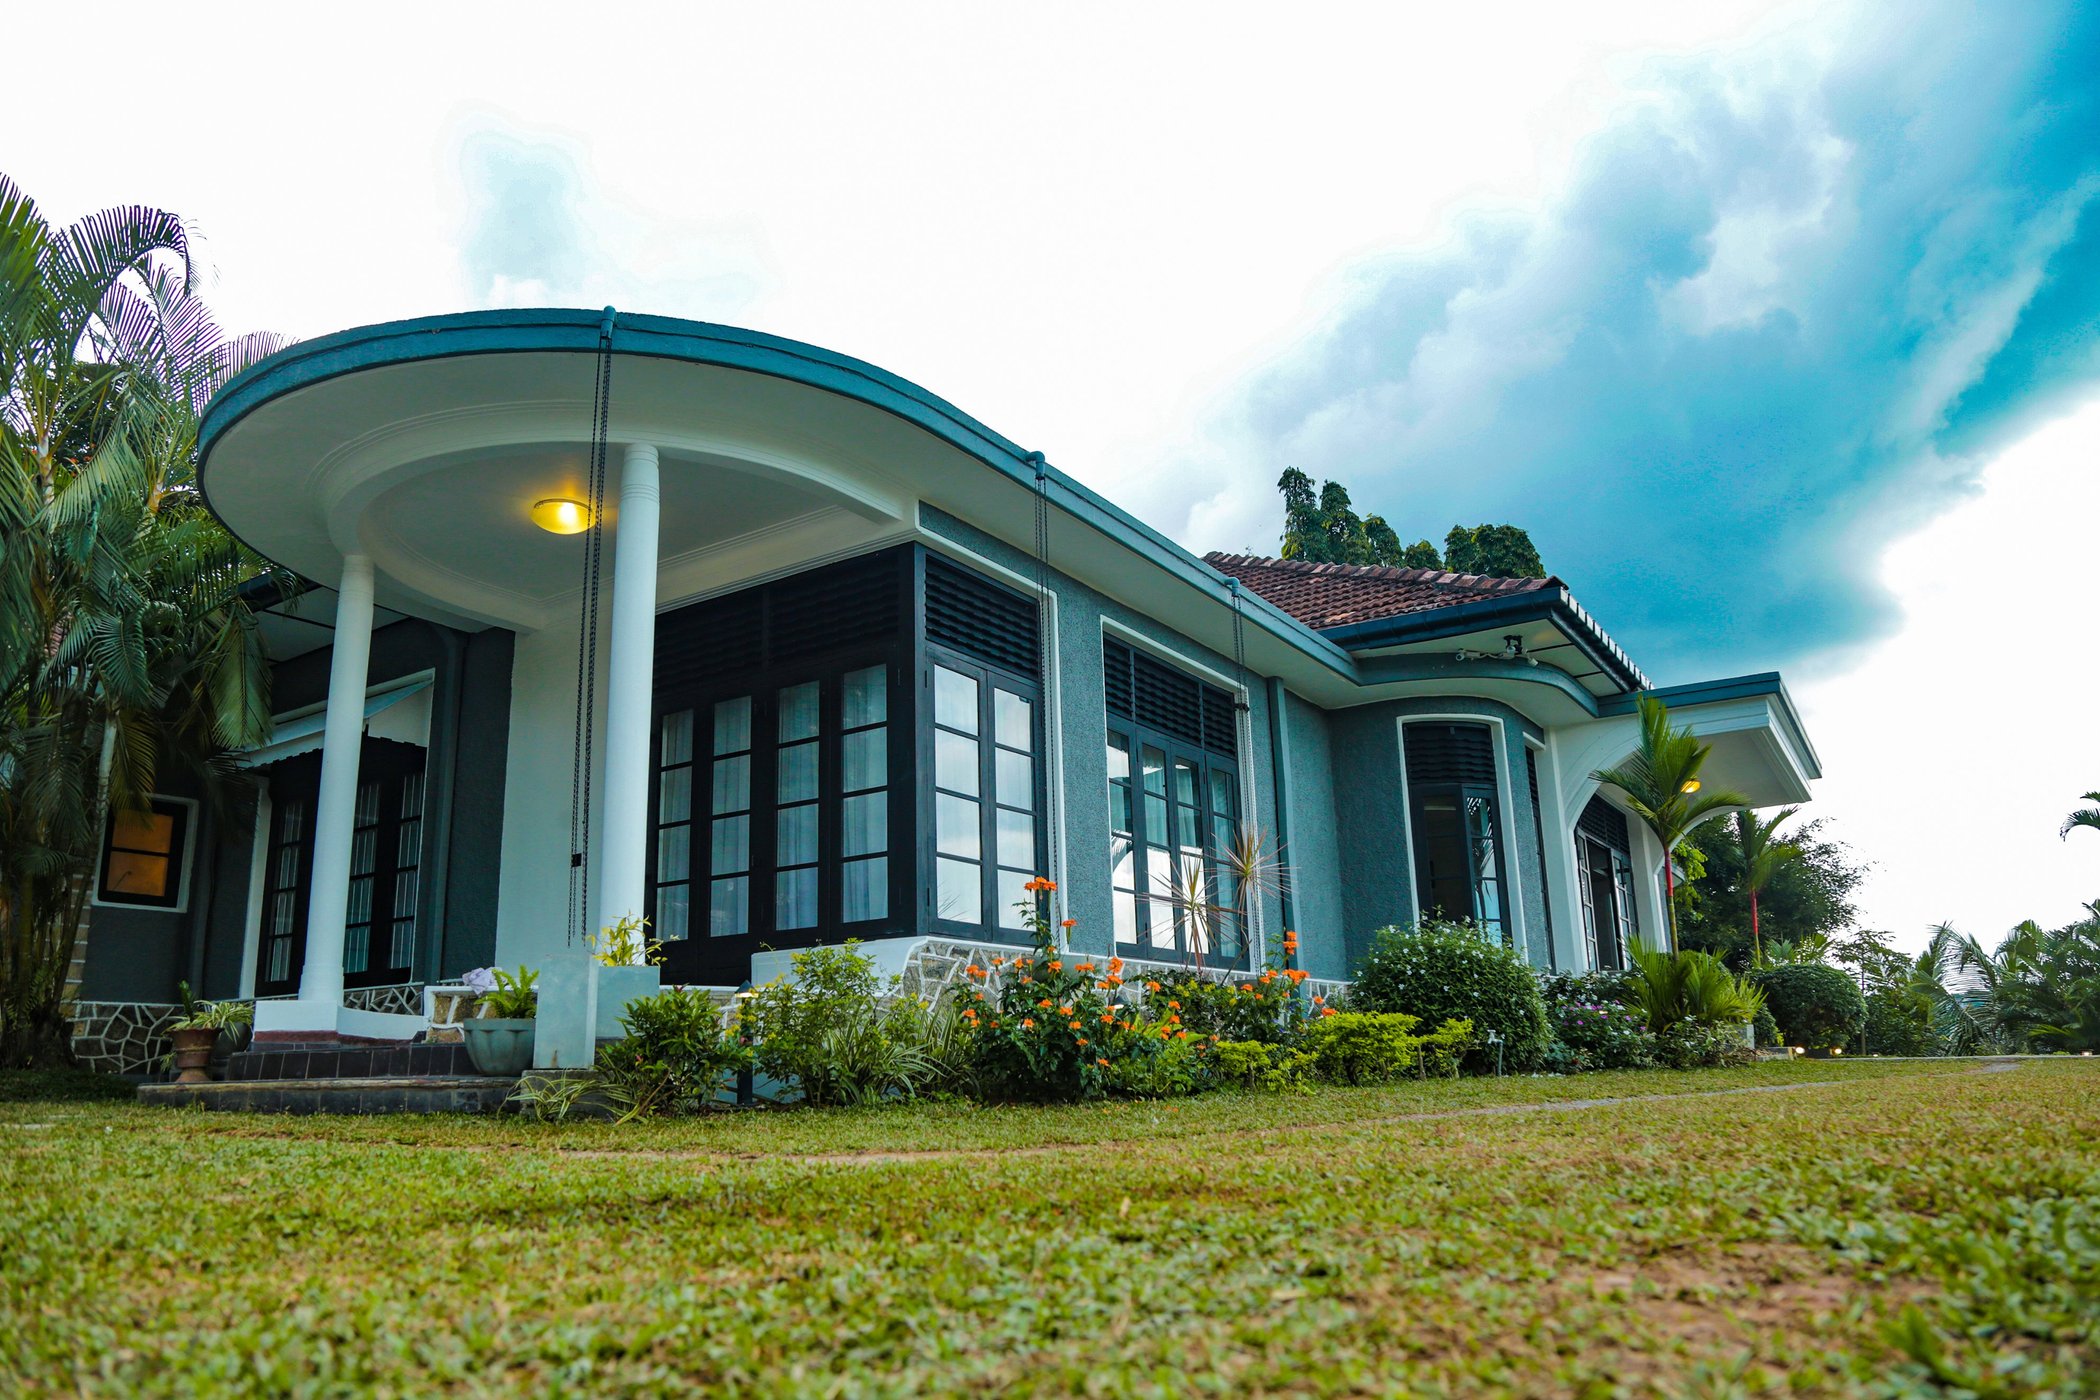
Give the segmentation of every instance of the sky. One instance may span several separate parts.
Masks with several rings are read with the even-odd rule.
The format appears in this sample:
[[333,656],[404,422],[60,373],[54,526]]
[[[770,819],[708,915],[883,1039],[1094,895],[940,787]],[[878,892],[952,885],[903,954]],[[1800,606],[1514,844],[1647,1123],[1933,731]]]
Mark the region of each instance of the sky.
[[[2100,11],[2069,5],[1637,3],[1574,6],[886,5],[360,5],[353,15],[201,4],[153,31],[151,64],[124,80],[55,63],[18,68],[0,166],[60,218],[123,201],[175,208],[193,223],[225,324],[302,336],[402,316],[495,305],[600,304],[749,325],[861,356],[929,388],[1196,548],[1275,548],[1275,476],[1287,465],[1337,480],[1411,539],[1490,519],[1526,525],[1552,570],[1661,683],[1782,668],[1824,761],[1814,812],[1873,865],[1861,917],[1913,944],[1941,919],[1989,935],[2024,917],[2062,923],[2100,893],[2100,842],[2058,841],[2061,815],[2100,780],[2100,741],[2091,724],[2091,528],[2100,506]],[[21,52],[75,52],[87,21],[52,6],[10,21]]]

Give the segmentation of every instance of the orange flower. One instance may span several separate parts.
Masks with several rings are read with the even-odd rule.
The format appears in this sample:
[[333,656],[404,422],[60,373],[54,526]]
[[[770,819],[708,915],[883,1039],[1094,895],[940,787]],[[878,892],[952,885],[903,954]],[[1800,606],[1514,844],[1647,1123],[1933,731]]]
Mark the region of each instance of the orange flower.
[[1076,919],[1069,917],[1061,921],[1061,926],[1067,930],[1076,926]]
[[1268,969],[1264,969],[1259,978],[1260,982],[1265,984],[1271,982],[1275,976],[1273,970]]
[[1082,1037],[1077,1039],[1077,1045],[1080,1047],[1085,1047],[1089,1045],[1089,1042],[1086,1038]]
[[1047,964],[1048,970],[1052,972],[1057,972],[1062,970],[1063,965],[1061,961],[1053,960]]
[[1108,1068],[1110,1062],[1104,1057],[1097,1057],[1097,1065],[1102,1068]]
[[1032,893],[1041,893],[1054,892],[1058,885],[1053,881],[1038,877],[1027,882],[1023,887],[1025,891]]
[[1176,1038],[1180,1039],[1184,1039],[1188,1038],[1189,1032],[1184,1029],[1176,1032]]
[[1321,1014],[1326,1017],[1331,1017],[1338,1014],[1334,1008],[1330,1007],[1324,1007]]
[[1169,1000],[1168,1005],[1170,1010],[1178,1011],[1182,1007],[1178,1000]]
[[1024,1018],[1022,1023],[1023,1029],[1033,1029],[1036,1023],[1032,1018]]
[[1053,1004],[1050,999],[1045,998],[1038,1001],[1037,1005],[1039,1009],[1049,1009]]
[[1313,999],[1313,1003],[1316,1005],[1324,1005],[1324,996],[1316,995]]
[[1104,1012],[1098,1019],[1104,1024],[1113,1024],[1115,1018],[1109,1013]]
[[1081,1024],[1078,1020],[1073,1020],[1068,1023],[1068,1028],[1076,1031],[1081,1029]]
[[1094,964],[1090,961],[1077,963],[1074,969],[1076,973],[1085,974],[1090,974],[1094,969]]
[[1299,939],[1295,932],[1287,930],[1284,937],[1284,948],[1287,953],[1295,953],[1298,947]]
[[1113,957],[1108,966],[1108,970],[1113,974],[1121,974],[1125,962],[1119,957]]
[[1304,969],[1293,968],[1288,970],[1285,975],[1296,985],[1301,984],[1307,978],[1308,974]]
[[1073,1008],[1069,1005],[1065,1005],[1058,1008],[1059,1014],[1070,1017],[1073,1013]]

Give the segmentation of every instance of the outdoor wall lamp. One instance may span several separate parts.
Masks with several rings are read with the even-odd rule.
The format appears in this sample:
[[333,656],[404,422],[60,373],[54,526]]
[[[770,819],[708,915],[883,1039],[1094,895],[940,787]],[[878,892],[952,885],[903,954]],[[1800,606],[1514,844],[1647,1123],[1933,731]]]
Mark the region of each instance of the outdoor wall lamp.
[[1521,661],[1533,667],[1539,666],[1538,660],[1525,652],[1523,638],[1518,635],[1505,635],[1503,649],[1497,652],[1484,652],[1462,649],[1455,653],[1454,659],[1461,661],[1496,659],[1510,661]]
[[1703,784],[1696,777],[1685,781],[1680,789],[1683,794],[1689,795],[1698,792]]
[[544,530],[560,535],[573,535],[590,527],[591,513],[588,506],[574,499],[557,497],[538,500],[531,505],[530,514],[533,522]]

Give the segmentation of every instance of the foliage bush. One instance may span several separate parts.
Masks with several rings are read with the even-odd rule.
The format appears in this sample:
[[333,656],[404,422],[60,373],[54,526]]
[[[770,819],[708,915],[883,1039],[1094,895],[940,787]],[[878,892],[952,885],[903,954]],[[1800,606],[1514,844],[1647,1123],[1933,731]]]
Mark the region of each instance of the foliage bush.
[[1867,1053],[1897,1056],[1932,1056],[1944,1053],[1944,1041],[1934,1023],[1932,1004],[1899,989],[1882,987],[1865,997],[1866,1016],[1864,1032]]
[[1211,1069],[1214,1082],[1223,1087],[1275,1092],[1304,1089],[1314,1069],[1316,1057],[1309,1052],[1269,1041],[1216,1041],[1211,1047]]
[[1548,1057],[1548,1065],[1561,1073],[1647,1068],[1656,1064],[1656,1040],[1641,1012],[1614,1001],[1556,1001],[1548,1010],[1556,1042]]
[[1657,1061],[1665,1067],[1675,1069],[1729,1066],[1750,1063],[1756,1059],[1755,1051],[1744,1041],[1742,1023],[1705,1023],[1685,1019],[1667,1027],[1655,1037]]
[[514,974],[499,968],[491,969],[495,986],[479,995],[476,1005],[477,1016],[495,1019],[536,1019],[538,1000],[537,984],[539,975],[537,970],[521,965]]
[[1266,969],[1252,979],[1228,980],[1189,970],[1161,973],[1146,983],[1148,1002],[1177,1001],[1182,1025],[1195,1037],[1213,1036],[1223,1040],[1288,1043],[1295,1039],[1305,1020],[1307,1007],[1294,993],[1305,977],[1303,971]]
[[626,1037],[599,1049],[595,1063],[596,1078],[609,1103],[626,1117],[696,1110],[715,1100],[727,1076],[750,1065],[751,1053],[725,1024],[723,1012],[703,990],[673,988],[630,1002],[620,1021]]
[[1408,1013],[1435,1025],[1452,1019],[1470,1022],[1475,1031],[1469,1067],[1493,1070],[1493,1053],[1482,1054],[1489,1032],[1500,1032],[1506,1068],[1519,1071],[1533,1070],[1543,1062],[1552,1039],[1538,980],[1519,954],[1490,939],[1473,925],[1431,919],[1412,926],[1393,926],[1378,932],[1347,1000],[1349,1011]]
[[1472,1039],[1471,1022],[1447,1019],[1434,1034],[1420,1035],[1411,1033],[1421,1018],[1402,1012],[1350,1012],[1321,1016],[1305,1027],[1304,1046],[1318,1075],[1333,1082],[1352,1085],[1380,1083],[1407,1076],[1424,1077],[1454,1074]]
[[1811,963],[1769,967],[1752,974],[1752,981],[1760,988],[1780,1030],[1790,1043],[1813,1049],[1840,1047],[1856,1038],[1865,1026],[1868,1008],[1857,986],[1839,969],[1823,964]]
[[1641,1013],[1649,1030],[1659,1035],[1673,1025],[1687,1020],[1706,1025],[1737,1025],[1752,1022],[1763,1003],[1762,993],[1729,970],[1716,956],[1695,950],[1668,952],[1636,946],[1630,950],[1633,966],[1623,984],[1627,1003]]
[[894,995],[895,986],[881,987],[873,962],[851,941],[841,946],[812,948],[792,955],[793,975],[768,982],[743,1004],[740,1028],[755,1048],[755,1064],[762,1073],[795,1086],[805,1102],[818,1105],[864,1104],[913,1095],[937,1081],[942,1069],[924,1046],[922,1008]]
[[1777,1024],[1768,1006],[1761,1005],[1754,1019],[1754,1031],[1757,1046],[1763,1048],[1774,1048],[1782,1044]]
[[[1047,917],[1047,897],[1056,884],[1038,878],[1029,882],[1021,913],[1036,942],[1032,953],[965,969],[974,984],[961,994],[960,1016],[970,1029],[972,1083],[983,1096],[1003,1100],[1068,1101],[1118,1094],[1149,1096],[1191,1092],[1203,1084],[1189,1042],[1198,1038],[1181,1020],[1181,1001],[1159,985],[1147,1006],[1125,1001],[1122,959],[1095,960],[1059,950]],[[996,971],[1000,973],[997,996],[988,996],[981,985]]]

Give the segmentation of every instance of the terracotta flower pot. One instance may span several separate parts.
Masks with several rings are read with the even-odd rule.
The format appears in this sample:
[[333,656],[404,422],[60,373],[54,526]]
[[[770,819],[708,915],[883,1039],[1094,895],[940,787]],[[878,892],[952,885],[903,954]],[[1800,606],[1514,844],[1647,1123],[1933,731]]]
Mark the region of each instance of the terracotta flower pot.
[[178,1029],[170,1032],[174,1051],[173,1062],[179,1073],[175,1082],[189,1084],[210,1082],[209,1066],[213,1049],[219,1034],[218,1028]]

